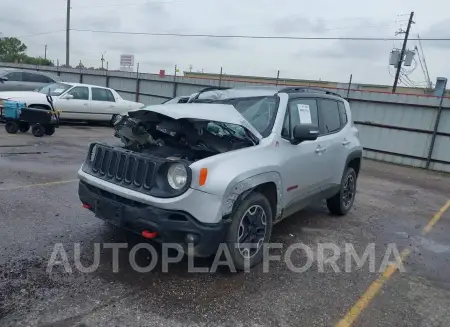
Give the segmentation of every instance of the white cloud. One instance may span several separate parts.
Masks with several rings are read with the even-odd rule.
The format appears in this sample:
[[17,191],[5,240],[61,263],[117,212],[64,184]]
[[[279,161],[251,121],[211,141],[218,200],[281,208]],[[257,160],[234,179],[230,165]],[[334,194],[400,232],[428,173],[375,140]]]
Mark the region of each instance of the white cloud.
[[[401,24],[404,29],[410,9],[416,13],[412,36],[420,32],[423,37],[449,37],[450,23],[444,10],[436,12],[436,8],[445,8],[445,0],[435,0],[432,6],[420,0],[402,0],[394,2],[383,0],[372,2],[350,0],[338,2],[329,0],[306,2],[295,0],[249,0],[243,1],[231,0],[227,2],[215,0],[99,0],[94,2],[86,0],[72,0],[72,29],[167,33],[228,34],[315,36],[392,37]],[[391,84],[392,79],[388,71],[388,56],[392,46],[400,46],[400,42],[344,41],[269,40],[241,39],[183,38],[178,37],[110,34],[71,31],[71,64],[77,64],[81,60],[86,66],[99,66],[101,53],[105,53],[105,57],[112,69],[118,67],[120,53],[134,53],[142,71],[157,72],[160,68],[171,72],[175,64],[186,70],[191,64],[194,70],[203,69],[207,72],[219,72],[221,65],[226,73],[232,74],[276,76],[277,70],[281,70],[281,77],[332,80],[346,82],[351,72],[355,81],[363,83]],[[21,36],[28,47],[30,55],[43,55],[44,45],[48,45],[48,57],[63,63],[65,59],[65,0],[21,0],[0,5],[0,31],[6,36]],[[450,68],[444,59],[450,54],[450,42],[423,42],[428,65],[432,78],[450,75]],[[24,35],[57,30],[62,32],[45,35],[24,37]],[[418,68],[410,77],[418,82],[424,79]],[[412,41],[408,44],[412,49],[417,42]]]

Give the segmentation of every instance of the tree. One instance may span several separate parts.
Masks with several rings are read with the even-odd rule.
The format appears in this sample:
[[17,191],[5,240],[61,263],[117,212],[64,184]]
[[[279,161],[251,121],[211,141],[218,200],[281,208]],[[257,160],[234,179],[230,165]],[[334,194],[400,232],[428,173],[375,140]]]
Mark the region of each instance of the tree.
[[22,43],[19,39],[12,37],[2,37],[0,40],[0,61],[7,62],[20,62],[23,57],[26,56],[25,52],[27,49],[26,45]]

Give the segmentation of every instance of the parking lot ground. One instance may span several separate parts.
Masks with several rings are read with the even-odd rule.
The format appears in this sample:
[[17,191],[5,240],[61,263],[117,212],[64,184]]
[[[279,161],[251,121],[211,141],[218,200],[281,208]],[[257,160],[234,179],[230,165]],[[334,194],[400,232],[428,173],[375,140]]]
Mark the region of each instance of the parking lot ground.
[[[327,264],[322,273],[316,260],[305,272],[293,272],[284,261],[271,262],[267,273],[259,266],[248,273],[235,274],[222,267],[215,273],[188,273],[189,260],[185,258],[179,263],[169,265],[169,272],[163,272],[160,263],[149,273],[140,273],[133,270],[129,260],[129,250],[119,250],[117,273],[112,270],[112,250],[103,248],[104,243],[128,243],[128,248],[145,241],[141,238],[108,226],[81,207],[77,194],[76,173],[85,156],[88,145],[92,140],[114,141],[110,127],[62,126],[54,136],[38,139],[29,134],[8,135],[0,127],[0,326],[90,326],[335,326],[349,311],[371,284],[379,277],[382,260],[391,242],[400,251],[410,247],[411,253],[404,263],[405,272],[396,272],[384,284],[355,321],[354,326],[450,326],[450,210],[445,211],[428,234],[422,236],[422,230],[450,198],[450,175],[365,160],[358,182],[358,191],[354,207],[346,217],[332,217],[322,202],[276,225],[273,230],[273,242],[282,244],[283,249],[270,253],[285,256],[286,249],[292,244],[301,243],[309,247],[315,259],[322,243],[334,243],[342,253],[336,263],[340,273]],[[346,243],[352,245],[360,256],[373,243],[375,248],[375,272],[367,262],[359,270],[354,262],[351,271],[345,272]],[[74,243],[80,244],[82,262],[86,267],[94,262],[95,244],[100,242],[99,268],[84,274],[75,266]],[[54,248],[59,242],[67,254],[70,274],[61,266],[55,266],[50,274],[46,270]],[[289,257],[296,268],[307,262],[306,251],[295,251]],[[137,264],[145,266],[151,259],[148,251],[138,251],[136,257]],[[211,267],[212,258],[194,261],[195,267]]]

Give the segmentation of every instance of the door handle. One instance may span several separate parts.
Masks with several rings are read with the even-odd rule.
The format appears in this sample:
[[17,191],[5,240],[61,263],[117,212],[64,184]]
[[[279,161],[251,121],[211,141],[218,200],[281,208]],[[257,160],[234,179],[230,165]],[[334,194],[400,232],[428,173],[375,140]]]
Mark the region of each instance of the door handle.
[[88,106],[88,104],[86,103],[84,103],[84,106]]
[[346,139],[344,139],[344,142],[343,140],[342,145],[346,146],[347,145],[351,143],[352,142]]
[[324,147],[318,146],[315,151],[315,152],[319,154],[326,151],[326,147]]

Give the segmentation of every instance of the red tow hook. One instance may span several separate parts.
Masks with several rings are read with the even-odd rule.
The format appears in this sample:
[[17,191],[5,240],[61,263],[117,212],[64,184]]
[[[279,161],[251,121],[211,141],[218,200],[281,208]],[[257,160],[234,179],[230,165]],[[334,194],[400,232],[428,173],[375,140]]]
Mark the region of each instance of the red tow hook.
[[92,208],[91,205],[83,203],[82,207],[86,209],[91,209]]
[[151,232],[147,230],[143,230],[141,234],[144,238],[151,239],[155,238],[158,234],[157,232]]

